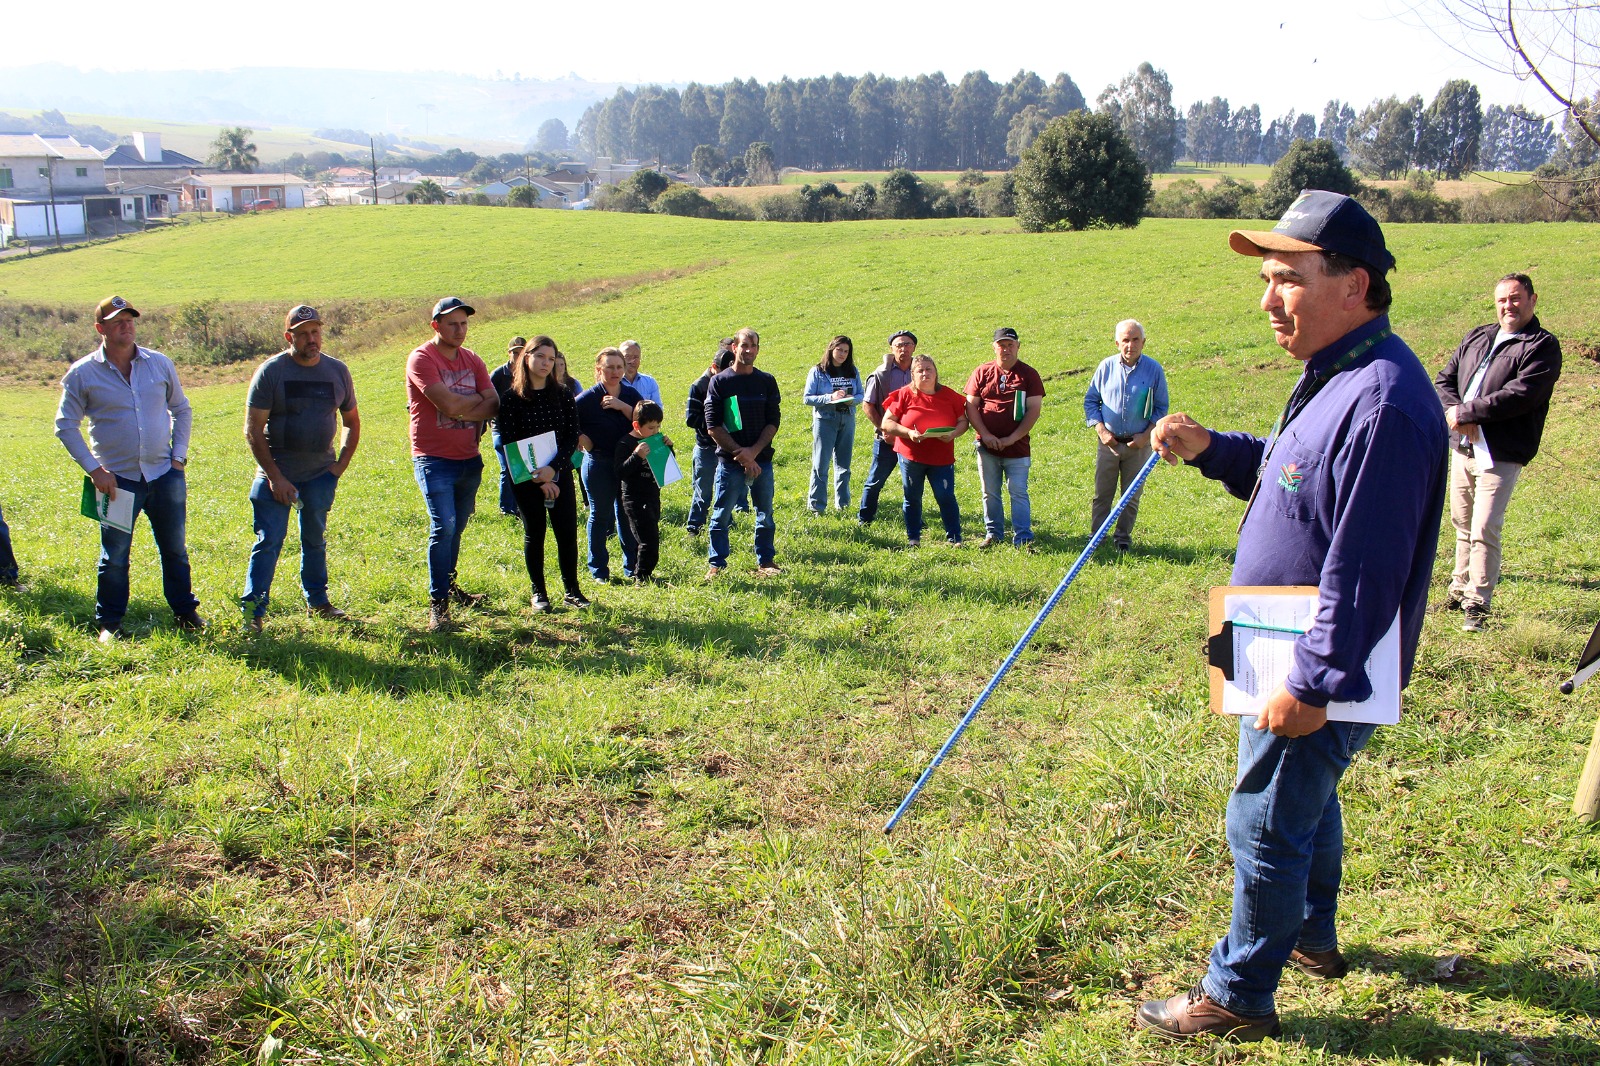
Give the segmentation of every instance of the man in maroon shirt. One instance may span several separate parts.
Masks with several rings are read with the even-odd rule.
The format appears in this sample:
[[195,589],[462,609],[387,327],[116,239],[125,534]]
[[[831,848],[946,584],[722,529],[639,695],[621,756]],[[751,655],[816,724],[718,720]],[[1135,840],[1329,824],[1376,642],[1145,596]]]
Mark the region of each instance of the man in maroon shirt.
[[1031,463],[1030,432],[1040,415],[1045,388],[1038,372],[1019,359],[1019,339],[1015,328],[1001,327],[993,332],[994,359],[975,368],[966,386],[967,419],[977,435],[977,456],[984,501],[985,537],[979,547],[989,548],[1003,539],[1005,518],[1001,492],[1002,482],[1009,488],[1013,540],[1016,547],[1026,547],[1034,540],[1027,480]]

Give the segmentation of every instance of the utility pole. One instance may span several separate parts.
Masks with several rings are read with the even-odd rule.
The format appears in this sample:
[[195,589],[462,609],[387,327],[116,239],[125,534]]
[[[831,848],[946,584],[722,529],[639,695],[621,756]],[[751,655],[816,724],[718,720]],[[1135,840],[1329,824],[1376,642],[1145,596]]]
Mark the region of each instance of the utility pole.
[[56,215],[57,211],[53,180],[53,161],[47,153],[46,158],[46,169],[49,192],[49,228],[53,231],[55,245],[58,249],[63,246],[59,226],[59,220]]
[[371,172],[371,176],[374,206],[377,206],[379,201],[378,192],[377,167],[375,152],[375,140],[369,137],[369,144]]

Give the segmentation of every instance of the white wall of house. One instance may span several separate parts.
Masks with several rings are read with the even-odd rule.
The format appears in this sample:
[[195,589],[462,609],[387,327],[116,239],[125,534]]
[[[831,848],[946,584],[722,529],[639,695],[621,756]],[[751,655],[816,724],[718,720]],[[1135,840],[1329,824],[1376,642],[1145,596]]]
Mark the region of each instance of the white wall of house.
[[52,237],[56,231],[64,236],[81,235],[86,232],[84,208],[82,204],[54,204],[57,230],[51,226],[50,204],[19,204],[14,207],[15,221],[13,237],[35,239]]

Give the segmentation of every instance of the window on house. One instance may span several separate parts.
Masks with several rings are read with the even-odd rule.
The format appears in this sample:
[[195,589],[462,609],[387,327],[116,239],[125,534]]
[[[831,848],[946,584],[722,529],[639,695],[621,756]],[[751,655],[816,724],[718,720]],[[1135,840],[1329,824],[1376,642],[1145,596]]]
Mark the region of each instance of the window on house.
[[6,189],[13,188],[14,184],[12,172],[11,168],[0,168],[0,189]]
[[48,166],[40,166],[38,169],[38,176],[42,178],[47,178],[49,175]]
[[88,167],[78,167],[74,169],[76,177],[83,178],[88,178]]

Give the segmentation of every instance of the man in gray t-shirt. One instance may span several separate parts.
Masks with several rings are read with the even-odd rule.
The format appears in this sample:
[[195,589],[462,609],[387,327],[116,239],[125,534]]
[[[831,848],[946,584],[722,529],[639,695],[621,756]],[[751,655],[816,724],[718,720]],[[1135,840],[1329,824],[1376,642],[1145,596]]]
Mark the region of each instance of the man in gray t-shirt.
[[[360,423],[351,375],[344,363],[322,353],[322,323],[316,309],[299,304],[286,315],[285,338],[291,347],[260,364],[252,380],[248,394],[245,436],[259,468],[250,492],[256,535],[241,599],[246,630],[262,631],[272,582],[287,529],[291,506],[300,510],[301,582],[309,615],[334,620],[346,619],[346,613],[328,602],[325,528],[338,480],[353,457],[360,438]],[[334,451],[341,420],[344,428],[342,444]]]

